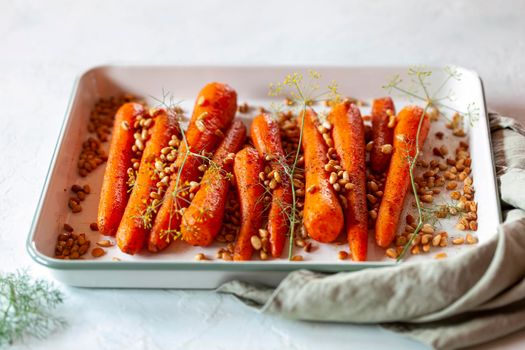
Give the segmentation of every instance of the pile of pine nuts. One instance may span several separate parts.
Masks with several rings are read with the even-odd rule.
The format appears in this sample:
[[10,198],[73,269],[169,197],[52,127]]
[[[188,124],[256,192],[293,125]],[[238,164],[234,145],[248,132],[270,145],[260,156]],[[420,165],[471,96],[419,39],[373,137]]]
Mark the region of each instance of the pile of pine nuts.
[[63,228],[64,232],[58,235],[56,244],[55,249],[55,258],[60,259],[73,260],[78,259],[86,253],[89,249],[91,241],[86,238],[86,235],[83,233],[77,234],[73,232],[75,230],[69,225],[65,223]]
[[70,197],[68,201],[68,206],[73,213],[78,213],[82,211],[82,207],[80,203],[85,200],[87,195],[91,193],[91,189],[89,185],[88,184],[81,186],[76,184],[71,187],[71,191],[76,195],[74,197]]
[[94,171],[98,166],[107,160],[107,155],[103,148],[102,143],[107,142],[112,129],[116,112],[122,104],[135,100],[134,96],[128,95],[117,97],[102,98],[97,101],[91,111],[87,128],[89,133],[95,134],[95,137],[91,136],[83,143],[77,166],[79,175],[83,177],[87,176],[90,172]]

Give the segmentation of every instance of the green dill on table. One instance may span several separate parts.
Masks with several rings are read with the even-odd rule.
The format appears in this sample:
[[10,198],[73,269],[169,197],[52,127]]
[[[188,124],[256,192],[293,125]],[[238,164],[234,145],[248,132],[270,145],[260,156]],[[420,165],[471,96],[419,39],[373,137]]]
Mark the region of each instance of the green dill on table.
[[53,332],[66,326],[66,321],[54,313],[57,306],[63,302],[63,294],[50,282],[40,279],[33,279],[26,270],[9,273],[0,273],[0,347],[8,345],[28,337],[34,337],[39,339],[43,339]]

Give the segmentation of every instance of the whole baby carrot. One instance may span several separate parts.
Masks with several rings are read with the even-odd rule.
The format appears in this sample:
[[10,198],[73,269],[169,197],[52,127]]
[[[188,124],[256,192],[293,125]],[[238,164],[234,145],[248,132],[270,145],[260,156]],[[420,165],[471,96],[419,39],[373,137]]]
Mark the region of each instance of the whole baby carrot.
[[329,174],[325,171],[324,167],[328,162],[327,154],[328,150],[324,141],[316,126],[317,114],[311,109],[306,109],[304,117],[304,122],[302,128],[303,137],[302,142],[305,162],[306,188],[303,216],[303,222],[306,230],[311,238],[321,242],[331,242],[335,240],[341,231],[344,225],[344,218],[342,209],[334,189],[329,180]]
[[334,142],[334,146],[340,159],[340,163],[344,171],[347,171],[349,175],[349,183],[353,185],[352,189],[346,192],[347,207],[345,212],[347,236],[353,261],[363,261],[367,259],[368,237],[368,214],[366,198],[366,168],[365,131],[363,121],[359,109],[355,104],[347,102],[341,102],[334,106],[328,118],[333,124],[332,134]]
[[116,113],[108,158],[103,180],[98,211],[98,216],[97,220],[99,232],[106,235],[115,235],[120,222],[125,210],[129,196],[127,183],[128,179],[127,171],[132,165],[133,152],[132,147],[135,141],[132,127],[137,117],[145,113],[144,108],[141,104],[131,102],[122,105]]
[[253,252],[253,248],[251,242],[251,237],[257,234],[258,230],[262,225],[263,220],[264,204],[262,200],[265,191],[258,177],[260,173],[264,171],[264,164],[263,159],[254,148],[248,147],[237,153],[234,163],[234,171],[239,199],[241,215],[241,225],[236,239],[234,251],[234,260],[250,260]]
[[241,120],[237,120],[232,124],[220,146],[215,153],[212,162],[202,179],[199,190],[196,193],[188,208],[184,211],[181,228],[182,239],[192,245],[207,246],[213,242],[213,240],[221,228],[228,194],[230,186],[231,173],[233,169],[234,156],[237,151],[244,145],[246,137],[246,128]]
[[386,248],[391,244],[395,236],[399,223],[400,216],[404,206],[404,202],[410,182],[410,169],[409,157],[414,157],[416,153],[416,138],[419,138],[419,147],[422,147],[429,131],[430,123],[428,116],[423,116],[423,111],[420,107],[414,106],[410,106],[402,109],[397,118],[397,124],[394,131],[394,150],[387,175],[383,198],[380,205],[375,228],[376,243],[380,246]]
[[270,160],[273,171],[280,175],[281,183],[272,191],[272,201],[268,217],[268,230],[270,237],[271,252],[273,257],[276,258],[281,256],[289,227],[289,221],[288,217],[292,201],[292,196],[290,180],[284,168],[284,162],[286,162],[286,157],[282,147],[280,131],[277,121],[267,114],[260,114],[252,120],[251,130],[251,137],[255,147],[261,156]]

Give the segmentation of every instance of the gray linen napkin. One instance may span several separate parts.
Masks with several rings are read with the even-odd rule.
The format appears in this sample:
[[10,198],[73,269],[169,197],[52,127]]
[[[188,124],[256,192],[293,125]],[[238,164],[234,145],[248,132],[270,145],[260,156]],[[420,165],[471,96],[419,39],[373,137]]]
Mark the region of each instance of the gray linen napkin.
[[525,129],[512,119],[491,112],[489,116],[498,177],[505,220],[494,239],[457,257],[420,263],[405,263],[396,266],[348,273],[324,274],[303,270],[290,273],[275,290],[238,281],[229,282],[218,288],[218,292],[232,294],[263,312],[277,314],[290,319],[363,323],[379,323],[387,329],[405,334],[439,349],[455,349],[479,344],[508,334],[525,327]]

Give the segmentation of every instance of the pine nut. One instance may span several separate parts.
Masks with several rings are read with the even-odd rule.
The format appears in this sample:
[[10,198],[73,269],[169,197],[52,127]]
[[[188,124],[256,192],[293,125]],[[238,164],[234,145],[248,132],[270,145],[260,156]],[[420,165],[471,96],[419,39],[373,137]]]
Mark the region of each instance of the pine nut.
[[295,255],[293,256],[292,256],[291,260],[294,261],[302,261],[304,260],[302,255]]
[[439,234],[437,235],[435,235],[432,240],[432,245],[435,247],[439,246],[441,241],[441,235]]
[[106,254],[105,250],[101,248],[97,247],[91,251],[91,255],[94,257],[100,257]]
[[259,237],[255,235],[253,236],[252,236],[250,240],[252,247],[256,250],[260,250],[262,247],[262,243]]
[[427,203],[432,203],[433,201],[433,196],[431,195],[425,195],[421,197],[421,201]]
[[464,224],[460,223],[459,222],[456,226],[457,229],[461,231],[467,230],[466,229],[466,228]]
[[204,132],[206,129],[206,127],[204,123],[201,119],[197,119],[199,120],[196,120],[195,125],[200,132]]
[[96,244],[101,247],[107,247],[105,248],[113,246],[113,243],[109,240],[100,240],[102,241],[98,241]]
[[275,171],[274,174],[274,178],[277,183],[282,183],[282,179],[280,173],[277,171]]
[[468,233],[466,236],[466,240],[467,244],[474,244],[478,242],[477,238],[475,238],[472,234]]
[[454,239],[453,238],[452,243],[455,245],[460,245],[464,243],[465,241],[465,239],[461,237],[459,237]]
[[260,237],[263,238],[267,238],[269,236],[269,232],[265,229],[259,229],[258,232]]
[[421,232],[429,234],[433,234],[434,232],[434,227],[433,229],[432,225],[428,224],[424,224],[422,228],[421,227]]
[[390,144],[386,144],[381,146],[381,152],[384,154],[391,154],[393,150],[393,146]]
[[340,260],[344,260],[348,258],[348,253],[345,251],[339,251],[338,254],[338,259]]
[[332,185],[336,183],[338,178],[337,174],[334,172],[333,171],[330,175],[329,181]]

